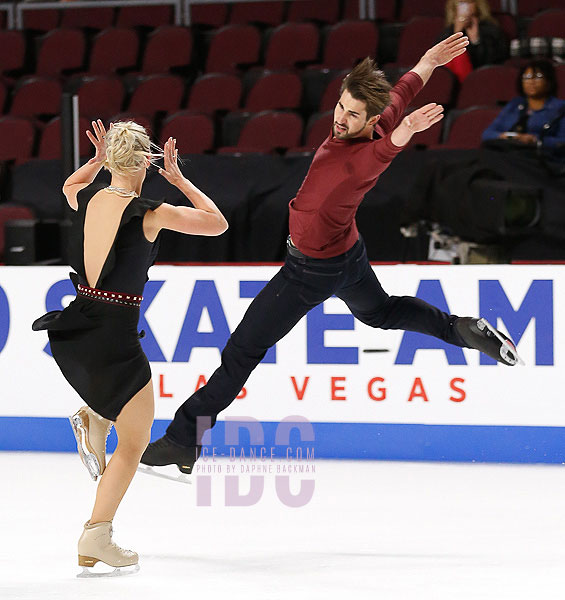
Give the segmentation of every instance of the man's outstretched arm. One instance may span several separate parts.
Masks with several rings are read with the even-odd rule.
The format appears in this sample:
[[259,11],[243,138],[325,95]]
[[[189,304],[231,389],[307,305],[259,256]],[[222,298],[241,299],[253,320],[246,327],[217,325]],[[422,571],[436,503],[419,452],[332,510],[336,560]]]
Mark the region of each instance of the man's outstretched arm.
[[425,85],[430,78],[435,68],[446,64],[456,57],[464,53],[469,43],[468,37],[464,36],[462,32],[457,32],[429,49],[411,71],[417,73],[421,78]]

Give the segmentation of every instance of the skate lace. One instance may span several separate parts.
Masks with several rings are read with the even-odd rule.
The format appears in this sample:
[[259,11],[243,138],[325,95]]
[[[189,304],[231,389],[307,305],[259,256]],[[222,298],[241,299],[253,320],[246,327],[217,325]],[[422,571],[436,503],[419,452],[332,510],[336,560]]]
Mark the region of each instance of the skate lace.
[[111,525],[110,530],[110,545],[111,547],[119,552],[124,554],[128,556],[133,556],[134,552],[128,549],[124,549],[114,542],[113,537],[113,528]]

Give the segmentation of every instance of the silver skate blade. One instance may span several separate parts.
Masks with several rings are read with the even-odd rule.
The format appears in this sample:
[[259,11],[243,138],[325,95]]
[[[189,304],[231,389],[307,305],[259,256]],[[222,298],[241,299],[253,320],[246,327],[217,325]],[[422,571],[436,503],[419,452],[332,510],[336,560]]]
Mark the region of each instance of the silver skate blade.
[[83,579],[92,578],[117,577],[131,575],[136,574],[140,569],[139,564],[135,564],[127,567],[116,567],[113,571],[107,572],[100,572],[92,571],[93,567],[87,567],[83,566],[81,573],[77,574],[76,578],[85,578]]
[[100,475],[100,466],[97,457],[93,454],[89,452],[86,442],[86,431],[80,417],[76,415],[72,415],[69,419],[77,445],[77,450],[82,461],[93,481],[96,481]]
[[189,475],[177,471],[177,475],[155,471],[153,467],[141,464],[137,467],[137,471],[148,475],[181,483],[192,485],[192,482]]
[[514,344],[503,338],[500,334],[485,318],[480,319],[485,325],[488,330],[501,342],[500,353],[501,357],[505,360],[512,363],[512,366],[518,364],[525,366],[524,362],[518,354]]

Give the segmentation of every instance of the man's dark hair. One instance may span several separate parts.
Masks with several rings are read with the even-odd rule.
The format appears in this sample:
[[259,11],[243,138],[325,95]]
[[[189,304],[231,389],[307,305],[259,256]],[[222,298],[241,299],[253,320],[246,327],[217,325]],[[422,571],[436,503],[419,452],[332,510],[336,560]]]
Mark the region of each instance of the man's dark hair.
[[547,96],[556,96],[558,85],[555,69],[552,63],[545,59],[535,59],[524,65],[520,70],[517,81],[517,88],[520,96],[525,96],[522,81],[522,77],[526,70],[532,69],[533,73],[542,73],[547,83]]
[[354,99],[364,102],[366,106],[367,119],[382,113],[386,107],[390,104],[390,91],[392,86],[387,80],[385,74],[377,68],[375,61],[367,57],[355,67],[344,79],[341,87],[340,94],[346,89]]

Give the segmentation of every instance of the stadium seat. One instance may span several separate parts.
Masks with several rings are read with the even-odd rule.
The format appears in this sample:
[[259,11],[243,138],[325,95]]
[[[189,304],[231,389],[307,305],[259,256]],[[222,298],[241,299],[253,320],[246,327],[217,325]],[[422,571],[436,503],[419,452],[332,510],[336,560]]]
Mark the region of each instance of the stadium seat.
[[148,27],[155,28],[164,25],[168,25],[173,23],[173,6],[162,5],[164,6],[124,6],[119,9],[116,25],[119,27]]
[[322,68],[339,69],[350,68],[358,61],[368,56],[374,57],[377,51],[378,37],[377,29],[374,23],[370,21],[344,21],[332,26],[328,31],[323,51]]
[[517,26],[516,19],[513,15],[506,13],[501,13],[493,15],[496,20],[500,28],[503,32],[508,42],[518,37],[518,30]]
[[37,31],[46,32],[54,30],[58,27],[61,15],[61,11],[56,9],[42,9],[40,10],[27,10],[23,11],[23,21],[24,29],[30,31]]
[[206,62],[206,72],[213,72],[237,74],[239,70],[238,65],[258,63],[261,38],[258,30],[253,25],[226,25],[213,34]]
[[101,30],[112,26],[114,19],[114,9],[110,7],[84,8],[73,8],[62,11],[60,27],[71,28],[84,28]]
[[427,17],[425,16],[439,17],[443,18],[445,13],[445,0],[427,0],[423,3],[422,0],[402,0],[402,6],[400,16],[400,21],[406,22],[415,17]]
[[9,113],[14,117],[34,118],[46,115],[54,116],[60,113],[62,90],[61,85],[57,79],[31,76],[20,79],[15,86]]
[[154,129],[153,121],[151,116],[130,112],[132,111],[125,111],[114,115],[110,117],[106,122],[108,128],[110,123],[122,121],[133,121],[144,127],[151,137],[153,135]]
[[420,107],[433,102],[448,107],[453,103],[457,82],[456,78],[450,70],[444,67],[436,68],[430,79],[414,99],[411,105],[413,107]]
[[2,203],[4,204],[0,204],[0,259],[3,259],[5,246],[5,226],[8,221],[34,219],[35,215],[31,209],[25,206],[21,205]]
[[17,117],[9,116],[0,117],[0,161],[14,161],[18,164],[27,161],[31,156],[33,147],[35,131],[33,125],[29,120]]
[[26,45],[24,36],[21,31],[9,30],[11,31],[0,31],[0,74],[5,74],[10,71],[21,70],[24,66]]
[[97,118],[106,119],[120,111],[124,102],[125,90],[121,79],[114,76],[91,76],[80,78],[77,90],[79,101],[79,110],[80,114],[90,119]]
[[565,37],[565,10],[547,10],[534,17],[528,27],[528,37]]
[[142,61],[141,71],[145,74],[159,74],[169,72],[172,67],[186,67],[190,64],[192,57],[192,47],[193,43],[192,36],[190,29],[184,27],[168,26],[163,26],[154,30],[148,37]]
[[330,135],[334,119],[333,111],[325,111],[327,112],[313,114],[308,121],[305,131],[304,147],[310,149],[317,149],[326,138]]
[[3,114],[5,105],[6,105],[7,91],[5,84],[0,80],[0,114]]
[[249,91],[244,103],[244,110],[252,112],[259,112],[265,110],[293,108],[298,108],[300,104],[302,92],[302,85],[299,77],[295,73],[287,72],[271,72],[265,71],[259,75]]
[[83,65],[86,44],[84,34],[81,30],[75,29],[55,29],[40,38],[40,43],[35,71],[37,75],[46,76],[60,76],[65,70],[79,70]]
[[162,146],[170,136],[177,140],[177,146],[180,155],[191,154],[199,154],[211,150],[214,145],[214,124],[209,115],[188,111],[184,111],[173,114],[163,122],[160,138]]
[[[39,147],[37,158],[45,160],[57,159],[61,158],[61,117],[56,117],[47,123],[41,132]],[[87,137],[85,131],[91,129],[90,121],[84,117],[80,117],[79,122],[79,152],[80,156],[88,156],[91,152],[93,147]]]
[[295,0],[290,3],[287,17],[287,21],[291,22],[310,21],[327,24],[333,24],[338,21],[340,9],[339,0],[324,0],[323,2],[319,0]]
[[518,13],[521,18],[530,18],[547,9],[554,8],[562,8],[562,0],[518,0]]
[[565,65],[561,64],[556,66],[556,76],[558,84],[558,97],[561,99],[565,99]]
[[435,44],[444,27],[444,20],[440,17],[416,17],[405,25],[400,34],[397,58],[394,65],[404,67],[410,67],[414,66],[428,49]]
[[302,119],[296,114],[291,112],[263,111],[248,118],[243,125],[235,148],[222,148],[219,152],[259,152],[268,153],[276,150],[292,148],[299,145],[302,133]]
[[452,111],[453,113],[446,124],[446,141],[438,148],[448,148],[475,149],[480,147],[482,133],[493,121],[499,113],[500,109],[492,107],[472,107],[462,111]]
[[342,71],[329,82],[323,94],[318,108],[320,112],[331,111],[334,109],[340,96],[340,92],[342,83],[347,71]]
[[191,22],[193,25],[197,25],[218,28],[226,24],[228,15],[228,7],[227,3],[215,3],[213,4],[201,4],[189,5]]
[[274,27],[279,25],[283,22],[284,10],[285,6],[283,1],[274,1],[236,2],[232,5],[229,20],[233,24],[241,24],[254,23]]
[[462,83],[457,102],[457,108],[461,109],[473,106],[495,106],[503,104],[515,97],[516,93],[516,83],[518,72],[514,67],[506,65],[493,65],[479,68],[471,72]]
[[88,74],[111,74],[122,69],[130,69],[136,66],[139,47],[139,40],[137,34],[132,29],[118,28],[110,28],[102,31],[95,36],[90,53],[90,61],[88,69]]
[[184,84],[182,79],[178,77],[170,75],[152,75],[140,79],[137,86],[133,92],[127,109],[129,112],[152,116],[159,112],[167,112],[171,113],[179,110],[184,91]]
[[268,69],[288,69],[296,67],[297,63],[306,62],[314,62],[318,59],[319,39],[319,32],[317,27],[311,23],[285,23],[273,30],[268,39],[265,54],[264,66]]
[[186,108],[195,111],[204,112],[208,114],[212,114],[219,110],[224,111],[234,111],[239,108],[242,91],[242,82],[238,76],[227,74],[215,74],[213,73],[202,76],[196,80],[190,90]]

